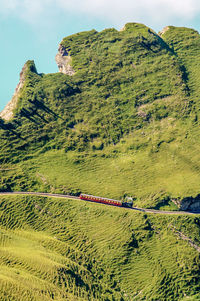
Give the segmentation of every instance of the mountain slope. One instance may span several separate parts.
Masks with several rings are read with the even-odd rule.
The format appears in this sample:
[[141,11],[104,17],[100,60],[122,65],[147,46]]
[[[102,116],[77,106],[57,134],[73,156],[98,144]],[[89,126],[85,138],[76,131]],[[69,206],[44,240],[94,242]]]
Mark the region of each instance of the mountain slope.
[[[0,191],[36,191],[65,193],[78,195],[83,192],[122,200],[126,195],[133,197],[134,206],[171,210],[179,208],[186,210],[200,210],[200,188],[199,72],[200,68],[199,34],[192,29],[168,27],[158,35],[151,29],[141,24],[129,23],[120,31],[109,29],[98,32],[94,30],[80,33],[64,38],[60,45],[56,58],[60,72],[53,74],[38,74],[34,61],[28,61],[22,70],[20,82],[10,106],[12,110],[6,119],[3,111],[0,121]],[[199,253],[200,247],[199,216],[179,216],[151,215],[129,211],[125,209],[76,201],[35,197],[8,196],[0,198],[0,300],[121,300],[199,300]]]
[[[25,81],[19,96],[13,119],[8,122],[1,120],[1,153],[0,158],[3,169],[1,190],[26,189],[32,188],[64,192],[77,192],[81,191],[119,198],[126,194],[134,196],[140,205],[155,206],[163,199],[180,199],[191,196],[195,197],[199,191],[199,163],[198,146],[194,145],[199,136],[198,123],[197,93],[192,90],[192,78],[196,78],[193,65],[198,71],[198,55],[190,56],[188,64],[184,58],[188,42],[187,35],[191,36],[189,50],[198,53],[199,34],[194,31],[185,29],[179,34],[185,46],[178,51],[172,44],[178,39],[178,33],[170,38],[170,29],[163,34],[162,38],[149,28],[141,24],[129,23],[120,32],[114,29],[107,29],[99,33],[94,30],[73,35],[63,39],[59,48],[60,66],[61,70],[74,70],[69,74],[37,74],[33,60],[26,63]],[[180,34],[186,34],[185,42]],[[13,167],[12,161],[16,170],[6,170]],[[54,176],[56,168],[60,171]]]
[[0,265],[1,269],[0,278],[0,299],[5,300],[114,300],[183,300],[187,295],[187,300],[198,300],[199,286],[199,252],[186,240],[187,236],[194,244],[199,245],[199,221],[198,217],[170,216],[155,216],[98,204],[89,204],[82,201],[71,201],[33,197],[19,197],[1,197],[1,203]]

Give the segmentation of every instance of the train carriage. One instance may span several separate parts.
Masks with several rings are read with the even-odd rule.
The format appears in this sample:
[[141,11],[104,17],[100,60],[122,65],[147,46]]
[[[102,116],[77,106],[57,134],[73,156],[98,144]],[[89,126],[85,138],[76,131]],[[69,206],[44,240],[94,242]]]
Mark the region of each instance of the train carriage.
[[89,195],[85,194],[81,194],[80,197],[80,199],[93,202],[101,203],[115,206],[124,207],[132,208],[133,204],[133,202],[131,201],[122,201],[106,198],[101,197],[97,196]]

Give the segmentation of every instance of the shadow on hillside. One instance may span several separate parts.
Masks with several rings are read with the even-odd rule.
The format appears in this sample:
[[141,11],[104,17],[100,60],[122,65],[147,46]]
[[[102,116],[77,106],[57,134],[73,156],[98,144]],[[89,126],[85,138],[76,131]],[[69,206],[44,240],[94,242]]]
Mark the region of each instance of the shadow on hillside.
[[45,111],[46,113],[51,115],[54,116],[55,119],[60,118],[62,119],[62,117],[60,116],[45,105],[42,102],[35,99],[33,100],[29,99],[28,101],[38,109]]
[[7,123],[2,119],[0,119],[0,129],[2,129],[6,131],[8,131],[14,135],[18,138],[24,140],[18,132],[16,132],[15,127],[12,123]]
[[27,118],[28,120],[36,124],[38,124],[38,123],[33,117],[34,115],[32,110],[30,111],[26,109],[22,108],[20,112],[20,116],[23,117]]
[[[40,112],[39,114],[39,110],[43,111],[54,118],[54,120],[59,119],[57,118],[64,119],[61,117],[56,113],[50,109],[40,101],[36,100],[33,101],[29,99],[29,103],[31,103],[32,107],[29,107],[27,110],[26,108],[22,108],[18,114],[18,117],[23,117],[27,119],[31,122],[37,124],[35,125],[39,125],[40,123],[36,117],[39,117],[44,123],[48,123],[49,122]],[[21,125],[21,124],[20,120],[16,120],[19,118],[17,118],[13,121],[13,125],[16,124],[17,126]],[[1,128],[5,129],[5,126]]]
[[57,118],[64,119],[56,113],[45,105],[45,104],[40,101],[36,100],[37,99],[33,100],[28,99],[29,103],[33,106],[32,107],[26,108],[22,108],[19,113],[16,114],[14,120],[11,122],[7,122],[0,118],[0,129],[2,129],[11,133],[21,140],[27,140],[22,137],[20,133],[18,133],[16,129],[22,125],[22,123],[19,117],[23,117],[27,119],[31,122],[37,125],[41,125],[40,119],[41,120],[45,123],[49,123],[49,119],[48,121],[39,110],[45,112],[47,116],[48,115],[52,116],[55,120],[59,119]]

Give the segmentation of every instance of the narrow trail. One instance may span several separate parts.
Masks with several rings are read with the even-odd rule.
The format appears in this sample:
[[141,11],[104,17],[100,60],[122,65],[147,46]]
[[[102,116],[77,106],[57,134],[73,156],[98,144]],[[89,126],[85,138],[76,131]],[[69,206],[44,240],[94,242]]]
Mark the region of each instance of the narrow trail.
[[[58,194],[47,193],[37,192],[0,192],[0,196],[15,195],[27,195],[48,197],[63,198],[70,199],[74,199],[87,202],[93,202],[91,201],[81,200],[79,197],[70,195]],[[119,207],[121,208],[131,210],[140,211],[138,212],[157,214],[176,215],[189,215],[200,214],[200,212],[196,212],[180,211],[167,211],[151,209],[141,208],[135,207],[129,208],[123,207]],[[109,206],[113,206],[113,205],[98,203],[100,204]]]

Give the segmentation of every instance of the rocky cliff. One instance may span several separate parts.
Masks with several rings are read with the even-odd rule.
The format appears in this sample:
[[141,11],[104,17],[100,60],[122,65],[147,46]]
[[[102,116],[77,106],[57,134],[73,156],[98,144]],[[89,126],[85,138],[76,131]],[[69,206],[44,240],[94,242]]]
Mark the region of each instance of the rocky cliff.
[[0,112],[0,117],[3,119],[8,121],[12,119],[13,115],[13,113],[17,105],[18,100],[21,89],[23,88],[26,76],[27,67],[27,63],[26,62],[21,71],[20,74],[20,79],[18,84],[16,88],[13,96],[9,103],[6,106],[2,112]]
[[55,58],[57,64],[60,72],[66,74],[70,75],[70,76],[74,75],[75,71],[73,69],[71,65],[71,58],[69,54],[65,48],[61,45],[60,44],[58,51],[58,52]]

